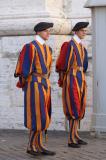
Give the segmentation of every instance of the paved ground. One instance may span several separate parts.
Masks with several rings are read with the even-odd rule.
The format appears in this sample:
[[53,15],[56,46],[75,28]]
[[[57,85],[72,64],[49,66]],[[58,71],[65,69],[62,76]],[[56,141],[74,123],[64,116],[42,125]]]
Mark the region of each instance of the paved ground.
[[95,138],[90,136],[89,134],[84,134],[83,132],[82,137],[89,143],[87,146],[83,146],[79,149],[75,149],[69,148],[67,146],[67,133],[63,132],[50,132],[49,135],[48,147],[52,150],[56,151],[57,154],[54,156],[36,156],[38,157],[31,156],[26,153],[27,140],[28,136],[28,132],[24,131],[6,130],[0,130],[0,160],[34,160],[32,159],[41,160],[106,160],[106,138],[98,139]]

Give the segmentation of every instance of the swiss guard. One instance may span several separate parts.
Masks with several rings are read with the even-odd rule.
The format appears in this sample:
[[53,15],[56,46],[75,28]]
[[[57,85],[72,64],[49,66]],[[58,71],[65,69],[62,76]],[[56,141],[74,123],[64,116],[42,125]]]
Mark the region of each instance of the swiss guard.
[[30,130],[29,141],[27,149],[27,153],[28,153],[35,156],[40,154],[47,155],[55,155],[55,152],[48,150],[43,144],[42,137],[42,133],[44,130],[46,134],[48,128],[51,121],[51,86],[49,78],[51,70],[52,60],[52,49],[44,42],[49,39],[50,34],[50,30],[53,26],[53,23],[44,22],[40,22],[34,27],[34,31],[36,32],[35,40],[27,44],[25,44],[20,53],[16,67],[15,73],[14,76],[19,78],[17,85],[18,88],[22,88],[24,92],[24,126]]
[[61,88],[62,86],[62,93],[63,109],[65,116],[69,122],[69,128],[68,147],[77,148],[78,148],[82,145],[86,145],[88,143],[84,141],[84,140],[80,138],[78,131],[79,125],[81,120],[84,118],[86,105],[86,97],[87,87],[86,83],[85,74],[87,70],[88,66],[88,54],[86,49],[82,43],[82,38],[83,40],[86,35],[87,30],[87,26],[90,24],[87,22],[79,22],[73,27],[72,31],[74,32],[74,36],[72,38],[69,42],[64,42],[62,45],[60,53],[56,63],[56,70],[59,74],[59,79],[58,83]]

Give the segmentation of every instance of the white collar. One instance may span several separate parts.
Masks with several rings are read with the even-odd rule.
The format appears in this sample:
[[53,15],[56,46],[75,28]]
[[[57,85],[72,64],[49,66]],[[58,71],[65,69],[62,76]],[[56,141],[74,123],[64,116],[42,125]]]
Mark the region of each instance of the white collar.
[[42,39],[44,38],[42,38],[38,35],[36,35],[35,38],[41,45],[45,44],[45,40]]
[[73,36],[73,38],[78,44],[83,42],[81,40],[76,34]]

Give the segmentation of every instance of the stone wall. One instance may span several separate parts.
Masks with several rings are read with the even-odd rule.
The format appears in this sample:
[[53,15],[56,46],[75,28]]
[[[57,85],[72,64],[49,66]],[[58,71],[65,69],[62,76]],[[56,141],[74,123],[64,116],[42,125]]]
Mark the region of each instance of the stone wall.
[[[53,112],[52,121],[50,129],[63,130],[68,127],[64,117],[62,109],[61,94],[61,89],[57,86],[58,76],[55,72],[55,64],[57,56],[58,56],[61,45],[63,42],[68,40],[72,37],[69,34],[73,25],[78,21],[83,20],[90,20],[90,13],[89,9],[82,9],[85,2],[84,0],[60,0],[55,3],[55,0],[40,0],[42,1],[34,0],[31,1],[27,0],[23,1],[19,0],[13,0],[15,1],[7,0],[1,0],[0,3],[1,8],[0,13],[0,128],[7,128],[24,129],[23,124],[23,92],[15,87],[17,81],[13,76],[17,59],[19,52],[24,44],[29,42],[33,40],[34,38],[33,26],[38,22],[43,20],[44,21],[51,21],[55,23],[53,31],[48,43],[53,49],[53,61],[51,78],[52,90],[52,100]],[[87,106],[85,119],[81,122],[81,130],[90,130],[92,110],[92,65],[91,42],[91,34],[90,31],[84,42],[88,49],[89,53],[89,68],[87,74],[88,91],[87,102]],[[79,6],[77,2],[80,2]]]

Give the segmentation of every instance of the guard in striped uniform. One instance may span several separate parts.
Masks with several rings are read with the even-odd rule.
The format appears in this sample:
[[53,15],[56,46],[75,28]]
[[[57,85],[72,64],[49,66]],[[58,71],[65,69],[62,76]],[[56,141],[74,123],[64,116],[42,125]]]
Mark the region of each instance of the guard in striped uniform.
[[82,39],[85,37],[86,33],[86,27],[87,27],[89,23],[87,22],[80,22],[76,24],[73,29],[74,33],[74,35],[70,41],[68,42],[64,42],[61,48],[60,54],[57,60],[56,66],[56,70],[59,74],[59,79],[58,83],[61,88],[62,86],[62,93],[63,107],[64,113],[66,117],[69,122],[70,133],[69,134],[68,145],[69,147],[78,148],[81,146],[79,145],[86,145],[87,143],[81,139],[78,133],[78,129],[80,122],[84,117],[85,113],[86,101],[86,90],[87,90],[85,77],[85,73],[88,67],[88,56],[86,48],[85,48],[81,42],[81,38]]
[[46,132],[49,125],[51,121],[51,87],[49,78],[51,70],[52,60],[52,50],[49,46],[45,44],[45,41],[48,40],[50,33],[50,28],[53,27],[53,23],[41,22],[34,27],[34,31],[36,32],[35,40],[27,44],[25,44],[21,52],[20,53],[16,67],[15,73],[15,77],[19,77],[19,80],[17,84],[17,87],[21,88],[24,92],[24,123],[25,127],[29,129],[30,131],[28,148],[27,149],[27,153],[34,155],[42,154],[49,155],[55,155],[55,152],[50,151],[46,149],[43,145],[42,138],[42,132],[44,131]]

